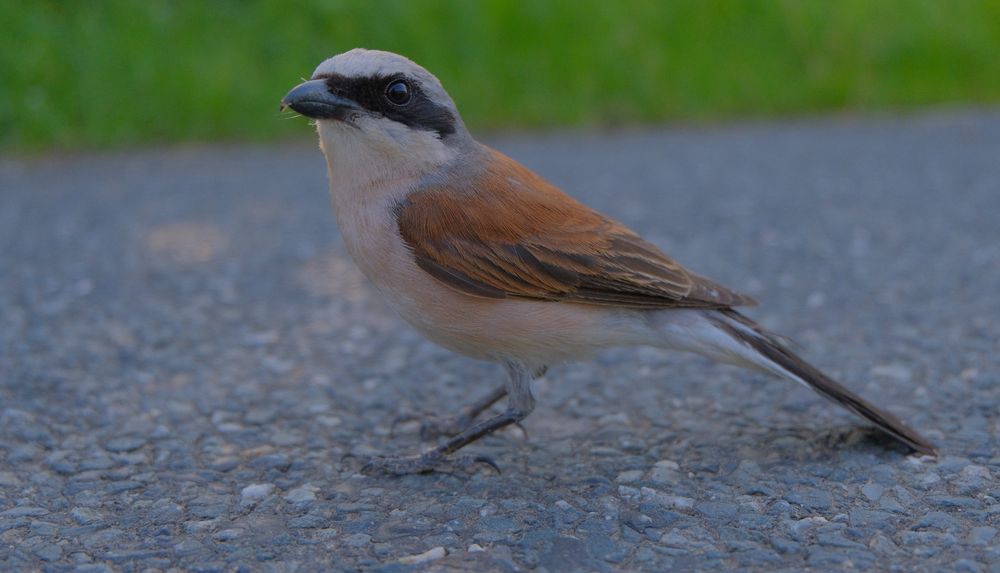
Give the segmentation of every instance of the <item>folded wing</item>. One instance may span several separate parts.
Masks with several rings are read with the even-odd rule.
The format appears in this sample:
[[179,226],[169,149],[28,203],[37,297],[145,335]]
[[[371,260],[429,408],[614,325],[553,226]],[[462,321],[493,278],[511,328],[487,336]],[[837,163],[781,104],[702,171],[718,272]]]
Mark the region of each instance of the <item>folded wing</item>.
[[639,308],[722,308],[756,304],[751,298],[690,272],[629,229],[578,202],[510,158],[491,150],[493,157],[488,168],[472,177],[462,177],[462,186],[432,185],[410,194],[396,211],[399,231],[421,269],[452,288],[476,296],[491,298],[515,297]]

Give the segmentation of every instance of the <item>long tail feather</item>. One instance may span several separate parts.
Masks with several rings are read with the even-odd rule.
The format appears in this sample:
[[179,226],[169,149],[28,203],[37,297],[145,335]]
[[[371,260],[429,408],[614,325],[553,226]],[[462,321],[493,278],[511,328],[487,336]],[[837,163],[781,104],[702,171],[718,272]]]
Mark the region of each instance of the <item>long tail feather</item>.
[[918,452],[936,455],[936,447],[930,442],[893,415],[873,405],[826,375],[780,344],[777,338],[764,330],[752,320],[733,310],[724,310],[705,314],[709,321],[734,339],[748,346],[771,364],[756,362],[756,366],[807,385],[821,395],[875,424],[880,429]]

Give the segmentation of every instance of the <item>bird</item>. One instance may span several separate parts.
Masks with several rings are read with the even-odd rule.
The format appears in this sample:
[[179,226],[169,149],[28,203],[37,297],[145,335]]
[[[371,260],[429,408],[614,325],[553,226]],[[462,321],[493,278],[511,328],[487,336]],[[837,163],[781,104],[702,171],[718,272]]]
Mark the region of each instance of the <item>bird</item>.
[[[781,336],[769,332],[736,308],[757,304],[752,298],[687,269],[625,225],[581,203],[513,159],[473,138],[439,79],[404,55],[358,48],[335,55],[319,64],[310,78],[291,89],[281,100],[280,107],[314,120],[327,169],[334,216],[349,255],[393,309],[426,338],[459,354],[501,364],[506,371],[505,383],[457,414],[430,419],[426,433],[448,439],[418,454],[372,456],[362,468],[367,473],[398,475],[466,469],[481,462],[500,470],[489,457],[459,454],[459,449],[507,425],[518,424],[536,408],[530,384],[552,364],[586,359],[608,347],[644,346],[690,352],[799,383],[856,414],[919,454],[936,454],[935,446],[892,414],[870,403],[798,356]],[[475,419],[506,395],[506,409],[479,422]]]

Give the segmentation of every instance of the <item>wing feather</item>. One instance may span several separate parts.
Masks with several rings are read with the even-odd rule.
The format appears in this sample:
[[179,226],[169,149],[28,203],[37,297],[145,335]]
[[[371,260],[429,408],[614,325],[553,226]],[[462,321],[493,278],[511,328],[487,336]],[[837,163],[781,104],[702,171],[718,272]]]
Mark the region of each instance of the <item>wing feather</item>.
[[578,202],[511,159],[493,150],[487,169],[465,180],[464,186],[431,185],[411,193],[396,211],[399,231],[421,269],[448,286],[471,295],[489,298],[515,297],[641,308],[722,308],[756,304],[751,298],[690,272],[629,229]]

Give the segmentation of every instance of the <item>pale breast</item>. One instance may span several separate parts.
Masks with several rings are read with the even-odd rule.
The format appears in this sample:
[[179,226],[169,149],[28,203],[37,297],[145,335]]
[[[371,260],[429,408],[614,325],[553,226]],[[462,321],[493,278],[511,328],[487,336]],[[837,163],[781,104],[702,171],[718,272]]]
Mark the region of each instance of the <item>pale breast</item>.
[[516,299],[492,299],[476,297],[454,290],[435,279],[418,267],[398,231],[391,201],[377,202],[354,202],[337,210],[337,219],[350,255],[387,301],[406,321],[432,341],[453,351],[476,358],[490,360],[517,358],[538,366],[587,357],[598,349],[621,344],[643,343],[650,333],[643,319],[633,319],[635,312],[588,305]]

